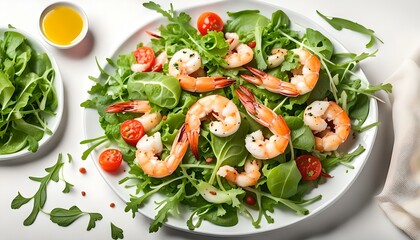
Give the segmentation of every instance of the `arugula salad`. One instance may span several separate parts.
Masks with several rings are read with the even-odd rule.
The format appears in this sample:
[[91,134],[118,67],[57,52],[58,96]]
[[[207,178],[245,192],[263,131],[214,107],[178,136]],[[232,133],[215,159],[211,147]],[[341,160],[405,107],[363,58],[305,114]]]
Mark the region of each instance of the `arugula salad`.
[[38,53],[24,35],[9,26],[9,29],[1,29],[2,35],[0,39],[0,145],[0,155],[4,155],[16,153],[26,148],[32,152],[36,152],[39,146],[39,141],[47,134],[51,135],[53,133],[48,129],[47,116],[52,116],[56,114],[58,103],[57,95],[54,85],[55,71],[47,54],[45,53]]
[[[271,17],[264,16],[257,10],[227,12],[228,19],[223,22],[217,13],[205,12],[196,21],[185,12],[175,12],[171,4],[169,11],[154,2],[143,3],[145,8],[158,12],[168,19],[168,23],[144,33],[150,35],[150,42],[139,42],[135,50],[106,61],[115,71],[107,72],[97,63],[101,73],[99,77],[89,77],[94,83],[89,92],[91,98],[82,103],[83,107],[97,110],[104,135],[82,141],[91,145],[83,155],[84,160],[96,148],[105,147],[98,160],[104,171],[116,171],[123,160],[130,166],[129,175],[119,182],[136,189],[125,209],[134,215],[146,204],[156,204],[157,213],[150,226],[150,232],[156,232],[181,205],[192,209],[186,224],[190,230],[198,229],[203,221],[226,227],[237,225],[239,215],[244,215],[256,229],[262,222],[275,223],[271,213],[280,206],[304,216],[309,213],[305,205],[321,199],[321,195],[310,198],[305,197],[319,185],[335,179],[329,174],[332,169],[341,164],[351,167],[351,161],[366,149],[361,144],[350,152],[341,150],[338,145],[357,134],[375,126],[380,123],[365,124],[369,111],[370,100],[378,90],[391,91],[390,84],[371,85],[356,75],[357,63],[375,54],[336,53],[332,41],[315,29],[307,28],[302,32],[291,29],[290,18],[281,10],[274,11]],[[340,112],[329,119],[324,119],[325,131],[315,131],[305,118],[316,121],[329,114],[312,103],[318,103]],[[348,134],[333,148],[329,148],[326,138],[330,135],[337,137],[339,131]],[[148,202],[153,194],[162,194],[166,199],[157,203]],[[301,88],[295,81],[300,81],[296,74],[311,82]],[[256,131],[262,136],[257,145]],[[322,112],[318,117],[315,107]],[[225,123],[217,125],[217,121]]]

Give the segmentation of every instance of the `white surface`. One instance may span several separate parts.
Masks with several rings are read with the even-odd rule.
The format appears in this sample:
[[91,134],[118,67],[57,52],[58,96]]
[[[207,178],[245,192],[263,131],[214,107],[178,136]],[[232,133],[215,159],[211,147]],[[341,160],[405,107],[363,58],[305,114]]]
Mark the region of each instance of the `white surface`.
[[[60,131],[55,135],[49,148],[44,149],[33,156],[16,161],[0,162],[0,230],[4,239],[111,239],[110,222],[122,228],[126,239],[214,239],[163,227],[158,233],[148,234],[149,220],[139,214],[132,220],[131,213],[124,213],[124,202],[112,191],[101,177],[91,159],[82,162],[81,156],[86,147],[78,143],[84,139],[83,128],[83,109],[79,105],[86,97],[89,84],[88,75],[96,76],[98,72],[95,62],[96,56],[101,64],[109,57],[122,41],[135,31],[144,20],[157,15],[142,7],[142,1],[134,0],[118,1],[114,0],[92,1],[75,1],[83,8],[89,17],[90,31],[83,44],[74,49],[62,50],[50,48],[58,63],[64,84],[65,100],[65,109]],[[381,189],[385,180],[391,154],[393,138],[389,101],[385,104],[379,104],[379,119],[382,123],[379,127],[377,140],[370,158],[360,175],[350,189],[333,205],[313,218],[283,230],[270,232],[242,239],[409,239],[399,229],[392,225],[379,208],[373,198]],[[394,71],[420,40],[420,32],[417,25],[420,21],[420,16],[417,12],[420,7],[420,2],[413,0],[385,2],[377,0],[365,1],[360,0],[333,2],[326,0],[286,0],[272,2],[295,11],[300,12],[321,25],[351,51],[356,52],[364,51],[364,45],[368,38],[349,31],[336,31],[317,15],[315,9],[325,14],[354,20],[374,30],[385,43],[379,46],[379,51],[376,57],[367,60],[362,63],[363,70],[372,83],[384,82]],[[54,164],[59,152],[72,154],[74,163],[65,165],[64,174],[65,178],[76,186],[70,194],[61,193],[64,184],[51,183],[48,187],[48,196],[45,210],[49,211],[55,207],[68,207],[75,205],[86,211],[102,213],[103,218],[92,231],[86,231],[88,217],[83,217],[69,227],[60,227],[50,221],[46,215],[40,213],[34,224],[28,227],[23,226],[23,221],[33,207],[28,204],[17,210],[12,210],[9,205],[19,190],[23,196],[31,196],[36,191],[38,184],[28,179],[28,176],[45,176],[44,168]],[[24,30],[41,39],[37,29],[39,15],[44,7],[53,2],[48,0],[39,1],[23,0],[1,0],[0,22],[13,25]],[[174,8],[182,8],[200,4],[201,1],[173,0]],[[88,173],[83,175],[78,172],[79,167],[85,167]],[[166,7],[170,4],[166,0],[155,1]],[[81,196],[80,191],[86,191],[86,197]],[[108,207],[111,202],[116,204],[115,208]],[[379,94],[384,100],[388,98],[383,94]]]

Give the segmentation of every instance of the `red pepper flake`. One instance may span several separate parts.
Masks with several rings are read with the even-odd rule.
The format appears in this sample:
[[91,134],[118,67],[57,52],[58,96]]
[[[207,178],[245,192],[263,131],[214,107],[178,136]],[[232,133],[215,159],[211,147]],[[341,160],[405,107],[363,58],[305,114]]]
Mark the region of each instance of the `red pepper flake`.
[[81,194],[82,196],[86,196],[86,192],[84,191],[82,191]]
[[115,207],[115,203],[110,203],[110,207],[113,208]]
[[216,195],[218,194],[214,191],[210,191],[208,192],[212,195]]
[[205,161],[207,162],[205,163],[211,163],[213,160],[213,158],[209,157],[208,158],[207,157]]
[[82,174],[86,174],[87,171],[86,170],[84,167],[80,167],[82,168],[79,168],[79,172]]
[[168,118],[167,117],[165,114],[162,118],[163,122],[164,121]]

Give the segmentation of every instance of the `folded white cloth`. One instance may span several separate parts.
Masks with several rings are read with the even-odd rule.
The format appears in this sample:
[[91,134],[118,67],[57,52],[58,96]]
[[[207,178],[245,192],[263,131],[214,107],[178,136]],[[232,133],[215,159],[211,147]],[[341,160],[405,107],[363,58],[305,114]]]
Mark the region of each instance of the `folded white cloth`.
[[393,86],[393,91],[391,95],[392,111],[394,134],[394,142],[392,156],[389,170],[383,190],[376,198],[380,206],[391,221],[408,235],[411,239],[420,239],[420,46],[410,58],[406,60],[388,80]]

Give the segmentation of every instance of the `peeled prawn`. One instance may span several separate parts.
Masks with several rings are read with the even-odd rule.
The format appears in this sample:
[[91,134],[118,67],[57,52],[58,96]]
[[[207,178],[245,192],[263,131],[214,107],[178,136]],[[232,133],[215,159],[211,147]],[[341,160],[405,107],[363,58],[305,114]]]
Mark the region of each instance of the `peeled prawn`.
[[210,132],[220,137],[226,137],[236,132],[240,126],[241,120],[238,108],[236,106],[230,99],[219,95],[210,95],[200,99],[190,107],[186,115],[185,123],[185,127],[192,152],[198,160],[198,143],[201,121],[210,117],[216,119],[210,122]]
[[222,77],[196,77],[191,75],[202,69],[201,66],[201,58],[198,52],[187,48],[179,51],[174,54],[169,63],[169,74],[175,77],[179,80],[181,88],[186,91],[193,92],[206,92],[221,88],[227,87],[228,86],[235,82],[235,80]]
[[229,46],[229,51],[227,55],[225,56],[225,60],[227,64],[226,69],[230,69],[242,66],[252,61],[254,54],[253,49],[246,44],[244,44],[239,42],[239,38],[237,34],[235,33],[226,33],[225,36],[226,37],[230,47]]
[[150,112],[151,108],[148,101],[142,100],[133,100],[129,101],[112,104],[105,109],[106,112],[114,113],[123,112],[127,112],[144,113],[143,115],[135,119],[141,122],[143,126],[145,132],[147,132],[153,128],[157,125],[158,125],[162,118],[161,114],[158,112]]
[[269,139],[265,139],[261,131],[259,130],[247,135],[245,139],[245,146],[250,153],[257,159],[268,159],[276,157],[284,152],[290,139],[290,130],[283,118],[264,105],[257,102],[252,92],[243,86],[239,86],[239,89],[235,89],[235,91],[248,113],[253,119],[265,127],[267,127],[273,134]]
[[315,136],[315,146],[317,150],[322,152],[327,151],[333,151],[337,149],[347,138],[351,130],[351,123],[350,119],[347,114],[339,105],[332,101],[314,101],[305,109],[304,114],[304,121],[305,125],[309,126],[313,132]]
[[252,161],[248,159],[245,163],[244,170],[243,172],[239,173],[238,173],[236,169],[232,167],[227,165],[220,167],[217,173],[219,176],[223,177],[230,182],[231,182],[237,185],[237,186],[244,187],[252,186],[256,185],[261,175],[260,170],[262,164],[260,160],[254,160]]
[[189,75],[196,71],[200,69],[202,64],[201,59],[199,53],[191,49],[186,48],[176,52],[172,57],[169,62],[168,71],[169,75],[176,77],[178,77],[178,75]]
[[185,75],[178,75],[177,77],[183,90],[191,92],[207,92],[226,87],[234,83],[235,81],[236,80],[222,77],[200,77],[196,78],[191,76]]
[[285,60],[285,56],[287,55],[287,50],[285,49],[279,48],[275,48],[273,49],[272,50],[271,55],[269,55],[267,59],[268,67],[270,69],[280,66],[283,61]]
[[296,49],[292,51],[299,56],[299,62],[301,66],[299,68],[292,70],[293,76],[289,82],[284,81],[276,77],[258,69],[251,67],[246,67],[254,76],[246,74],[241,74],[241,77],[247,81],[256,85],[265,87],[269,91],[281,94],[287,96],[293,97],[307,93],[313,90],[319,78],[320,64],[319,59],[308,51],[304,49]]
[[188,140],[185,131],[184,124],[180,129],[175,139],[169,154],[163,161],[158,158],[163,149],[160,133],[158,132],[151,136],[145,136],[141,138],[137,144],[136,159],[138,165],[145,173],[151,177],[158,178],[162,178],[170,175],[176,170],[183,158],[185,154],[188,149]]

